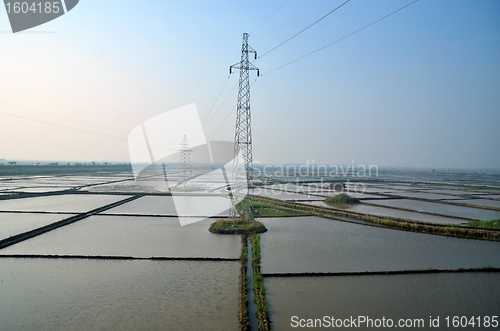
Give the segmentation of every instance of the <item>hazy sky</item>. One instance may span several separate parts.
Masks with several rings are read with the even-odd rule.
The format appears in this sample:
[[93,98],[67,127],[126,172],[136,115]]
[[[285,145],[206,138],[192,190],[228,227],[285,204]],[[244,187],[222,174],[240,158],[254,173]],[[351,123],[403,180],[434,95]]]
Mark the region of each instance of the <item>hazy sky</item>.
[[[271,70],[336,40],[388,14],[413,0],[353,0],[291,41],[255,62],[263,75],[251,86],[254,160],[266,163],[302,163],[314,159],[316,164],[376,164],[381,166],[454,167],[500,168],[500,2],[496,0],[421,0],[392,16],[307,58],[267,74]],[[195,103],[203,121],[226,80],[226,85],[212,111],[216,115],[205,126],[206,136],[213,140],[233,140],[237,94],[238,71],[227,80],[229,66],[239,61],[243,31],[250,33],[249,44],[262,54],[301,30],[345,1],[168,1],[82,0],[72,11],[53,21],[22,33],[12,34],[5,10],[0,7],[0,158],[13,159],[107,161],[129,161],[127,134],[143,121],[172,109]],[[274,16],[269,17],[286,2]]]

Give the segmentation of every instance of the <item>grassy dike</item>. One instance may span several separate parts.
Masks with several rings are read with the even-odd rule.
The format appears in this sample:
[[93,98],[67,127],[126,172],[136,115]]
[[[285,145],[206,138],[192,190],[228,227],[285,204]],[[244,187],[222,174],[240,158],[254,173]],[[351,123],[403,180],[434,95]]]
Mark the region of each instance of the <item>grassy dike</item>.
[[241,254],[240,258],[241,260],[239,284],[240,299],[239,302],[239,323],[240,331],[250,331],[250,326],[248,310],[248,300],[247,296],[248,288],[247,267],[248,250],[247,243],[247,236],[242,234],[241,239]]
[[478,221],[473,221],[468,223],[467,226],[472,227],[486,228],[493,229],[499,229],[500,231],[500,219],[494,219],[496,220]]
[[265,290],[264,286],[263,277],[260,271],[260,234],[256,234],[251,236],[252,253],[253,285],[255,296],[256,311],[258,320],[258,331],[270,331],[270,323],[269,319],[268,306],[267,302],[265,298]]
[[495,241],[500,241],[500,231],[494,228],[485,228],[466,226],[462,226],[442,224],[436,224],[421,222],[399,218],[378,216],[347,211],[331,208],[325,208],[296,203],[287,202],[267,197],[254,197],[254,201],[261,201],[284,207],[289,208],[308,213],[315,216],[326,218],[331,218],[335,216],[347,217],[362,220],[373,224],[395,229],[414,232],[471,239],[477,239]]

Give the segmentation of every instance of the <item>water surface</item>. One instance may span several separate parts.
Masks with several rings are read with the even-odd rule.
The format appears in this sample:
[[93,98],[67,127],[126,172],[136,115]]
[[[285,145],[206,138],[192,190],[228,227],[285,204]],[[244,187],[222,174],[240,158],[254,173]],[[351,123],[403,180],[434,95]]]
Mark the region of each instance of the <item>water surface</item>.
[[74,216],[70,214],[61,215],[59,214],[39,214],[17,213],[0,213],[0,240],[38,228],[61,220],[72,216]]
[[[365,276],[265,278],[264,282],[273,330],[291,330],[291,316],[297,316],[304,319],[331,316],[342,319],[360,316],[367,316],[373,319],[392,318],[396,324],[399,319],[424,319],[425,327],[419,330],[434,330],[439,328],[429,328],[429,317],[440,317],[440,330],[458,330],[451,327],[446,329],[446,316],[498,316],[498,308],[500,304],[500,278],[498,273],[470,273],[452,274],[437,274],[391,275],[377,276]],[[458,328],[462,330],[486,330],[488,328],[475,328]],[[368,330],[378,329],[364,327],[355,329]],[[315,330],[320,328],[308,328],[308,330]]]
[[5,330],[181,330],[238,330],[238,304],[239,300],[238,287],[239,262],[163,261],[118,261],[38,259],[18,259],[0,258],[0,329]]
[[464,239],[409,232],[368,226],[314,217],[295,217],[291,218],[265,218],[260,220],[268,228],[268,232],[261,235],[262,264],[262,273],[346,272],[383,271],[424,269],[449,269],[491,266],[500,267],[500,243],[487,241]]
[[481,220],[487,220],[500,218],[500,211],[496,211],[483,209],[459,206],[429,202],[404,199],[396,199],[392,200],[388,199],[389,200],[376,200],[370,201],[370,203],[383,206],[410,209],[417,211],[437,213],[438,214],[462,217]]
[[[230,205],[230,200],[219,196],[178,196],[145,196],[127,203],[105,211],[103,214],[129,214],[152,215],[170,215],[191,216],[229,216],[228,209],[220,213],[221,208],[225,208],[229,209]],[[176,204],[178,208],[176,210]]]
[[500,201],[491,200],[485,199],[463,199],[465,200],[461,200],[449,201],[451,202],[464,203],[473,205],[486,206],[500,208]]
[[420,198],[434,200],[446,200],[461,199],[460,197],[449,195],[429,193],[428,193],[424,192],[401,192],[393,193],[391,194],[403,197],[416,198]]
[[125,199],[130,196],[118,195],[107,195],[73,194],[68,194],[66,195],[58,195],[5,200],[0,200],[0,210],[7,211],[34,211],[57,212],[67,212],[76,213],[85,212]]
[[208,229],[213,220],[207,220],[181,227],[177,218],[150,217],[110,216],[92,216],[83,220],[70,224],[0,250],[0,254],[43,255],[76,255],[152,257],[213,257],[238,258],[240,254],[240,237],[236,235],[219,235],[210,233]]
[[[332,207],[338,209],[343,209],[349,211],[373,215],[395,217],[412,220],[442,224],[466,224],[468,221],[461,219],[432,215],[389,208],[359,204],[330,204],[320,201],[313,201],[306,204],[316,205],[320,207]],[[374,200],[370,200],[366,202],[371,202]]]

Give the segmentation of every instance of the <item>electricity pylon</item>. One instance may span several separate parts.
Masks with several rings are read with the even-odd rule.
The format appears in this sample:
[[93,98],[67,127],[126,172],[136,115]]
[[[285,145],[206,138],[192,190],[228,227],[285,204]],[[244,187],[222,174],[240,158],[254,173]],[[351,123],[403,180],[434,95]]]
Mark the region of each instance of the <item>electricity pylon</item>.
[[189,149],[187,137],[185,134],[181,145],[181,179],[185,190],[186,184],[191,176],[191,174],[190,154],[193,150]]
[[[241,53],[241,62],[230,66],[230,75],[233,69],[240,69],[239,86],[236,120],[235,139],[233,164],[232,181],[233,187],[231,197],[231,203],[230,216],[233,221],[238,214],[236,206],[242,199],[239,189],[252,190],[253,172],[252,145],[251,120],[250,103],[250,93],[249,70],[256,70],[259,77],[259,69],[249,62],[249,53],[254,53],[257,59],[257,53],[253,48],[248,45],[248,34],[244,32]],[[250,207],[242,213],[251,213]],[[240,187],[241,183],[245,183],[244,187]]]

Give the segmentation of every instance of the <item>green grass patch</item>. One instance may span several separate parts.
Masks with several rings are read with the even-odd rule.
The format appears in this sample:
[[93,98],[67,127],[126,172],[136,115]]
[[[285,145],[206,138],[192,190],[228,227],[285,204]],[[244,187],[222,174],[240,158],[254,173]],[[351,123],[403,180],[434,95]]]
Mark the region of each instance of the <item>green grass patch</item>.
[[262,233],[267,232],[267,228],[261,223],[257,221],[252,221],[248,222],[239,220],[236,220],[233,224],[233,220],[228,219],[217,221],[210,226],[209,231],[213,233],[222,234],[249,234]]
[[260,262],[261,258],[260,245],[260,235],[256,234],[251,236],[252,257],[253,281],[253,286],[255,297],[254,301],[256,305],[256,310],[258,321],[258,330],[269,331],[270,329],[268,306],[265,296],[264,280],[262,275],[260,271]]
[[[310,213],[296,210],[284,207],[274,203],[271,201],[261,201],[249,200],[245,199],[238,205],[241,205],[241,208],[252,208],[255,217],[286,217],[305,216],[309,216],[312,214]],[[240,206],[236,207],[239,208]]]
[[494,219],[496,220],[478,221],[472,221],[467,224],[467,226],[472,227],[483,228],[496,229],[500,229],[500,219]]
[[351,197],[345,193],[342,193],[337,195],[329,197],[324,200],[327,203],[334,203],[351,204],[360,203],[360,200],[356,198]]

